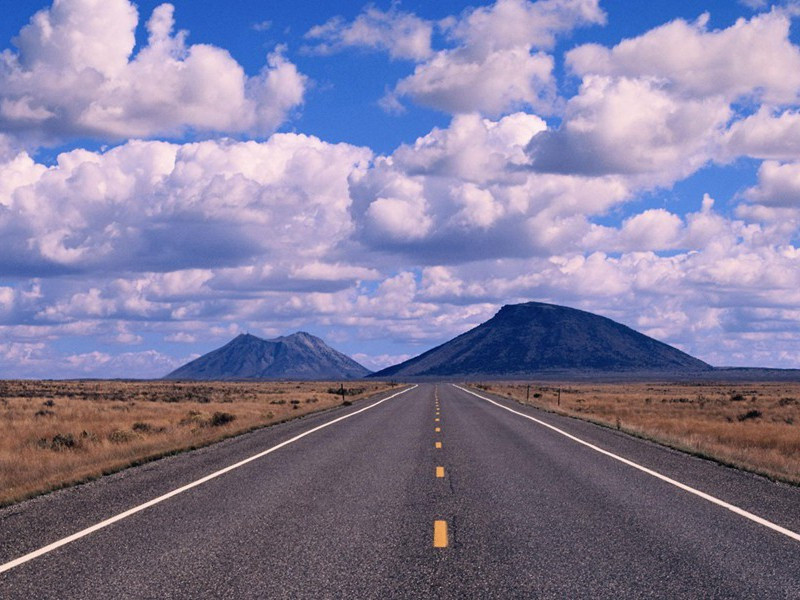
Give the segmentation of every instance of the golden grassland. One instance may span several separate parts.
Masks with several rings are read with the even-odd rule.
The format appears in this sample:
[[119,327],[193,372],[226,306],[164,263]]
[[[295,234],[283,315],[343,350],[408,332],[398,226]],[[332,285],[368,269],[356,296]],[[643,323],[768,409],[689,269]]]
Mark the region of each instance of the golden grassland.
[[[250,430],[342,404],[339,382],[230,382],[92,381],[0,381],[0,506],[67,485],[83,481],[167,454],[201,446]],[[344,383],[345,402],[357,401],[389,388],[387,382],[359,382]]]
[[492,382],[475,386],[481,389],[547,410],[591,421],[727,464],[762,474],[777,480],[800,484],[800,383],[622,383],[594,384],[586,383],[552,384]]

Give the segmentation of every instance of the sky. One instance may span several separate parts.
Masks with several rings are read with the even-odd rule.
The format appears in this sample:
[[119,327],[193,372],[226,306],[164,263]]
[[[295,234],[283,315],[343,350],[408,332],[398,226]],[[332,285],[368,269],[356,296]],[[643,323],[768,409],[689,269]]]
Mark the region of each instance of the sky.
[[374,370],[409,358],[480,324],[505,304],[534,300],[566,305],[605,315],[716,365],[800,368],[800,6],[792,1],[550,0],[343,2],[201,1],[23,0],[6,5],[0,25],[0,378],[158,377],[246,331],[267,338],[307,330]]

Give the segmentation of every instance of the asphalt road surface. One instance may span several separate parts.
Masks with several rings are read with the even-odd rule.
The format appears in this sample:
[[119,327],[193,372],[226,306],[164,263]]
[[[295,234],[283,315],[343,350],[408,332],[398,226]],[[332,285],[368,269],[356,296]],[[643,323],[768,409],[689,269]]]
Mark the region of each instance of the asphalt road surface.
[[278,425],[0,510],[0,598],[687,598],[800,598],[800,489],[730,469],[587,423],[542,412],[483,394],[497,404],[448,384],[424,384],[379,403],[373,400]]

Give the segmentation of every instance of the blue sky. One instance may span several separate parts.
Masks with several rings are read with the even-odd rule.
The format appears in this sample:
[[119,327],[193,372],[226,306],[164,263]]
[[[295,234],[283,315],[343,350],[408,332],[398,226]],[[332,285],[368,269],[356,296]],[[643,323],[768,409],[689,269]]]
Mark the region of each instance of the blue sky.
[[155,377],[245,331],[268,337],[306,329],[375,369],[423,351],[487,319],[504,303],[538,300],[567,304],[609,316],[718,365],[800,367],[798,222],[800,217],[800,52],[797,30],[798,6],[792,2],[648,2],[588,0],[500,0],[496,2],[138,2],[123,0],[65,0],[13,3],[0,26],[0,273],[0,377]]

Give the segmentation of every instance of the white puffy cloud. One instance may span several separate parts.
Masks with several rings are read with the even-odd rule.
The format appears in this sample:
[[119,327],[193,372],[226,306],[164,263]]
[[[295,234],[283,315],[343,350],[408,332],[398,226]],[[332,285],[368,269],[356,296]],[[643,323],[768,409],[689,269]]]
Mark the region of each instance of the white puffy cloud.
[[525,150],[531,137],[545,130],[546,124],[537,116],[517,113],[493,122],[473,114],[456,116],[447,129],[436,129],[409,145],[403,145],[389,157],[379,157],[367,172],[351,179],[352,211],[357,227],[357,238],[371,248],[406,254],[424,262],[479,260],[491,256],[525,256],[576,247],[591,228],[586,216],[601,213],[628,197],[629,190],[619,177],[590,177],[536,173],[527,168]]
[[620,236],[627,247],[636,251],[659,250],[669,249],[675,246],[681,233],[683,222],[680,217],[663,209],[650,209],[626,219],[623,224]]
[[567,54],[567,63],[576,74],[585,76],[590,74],[634,78],[656,78],[680,95],[697,98],[721,96],[730,101],[753,95],[761,101],[775,103],[796,102],[800,88],[800,51],[790,40],[790,14],[776,9],[769,13],[757,15],[748,20],[741,18],[727,29],[708,31],[708,13],[693,23],[678,19],[631,39],[627,39],[610,49],[594,44],[580,46]]
[[265,142],[210,141],[181,145],[135,140],[101,154],[77,149],[60,155],[54,167],[43,167],[23,154],[0,166],[0,271],[7,273],[93,272],[120,269],[124,271],[170,271],[201,267],[239,266],[268,259],[306,261],[321,257],[350,233],[348,178],[354,169],[364,168],[372,153],[346,144],[329,145],[316,138],[293,134],[277,134]]
[[797,234],[798,227],[800,227],[800,162],[781,163],[776,161],[764,161],[759,168],[757,185],[746,189],[743,195],[746,201],[738,206],[736,212],[740,217],[759,222],[770,223],[788,239]]
[[605,23],[606,15],[596,0],[541,0],[534,2],[523,0],[497,0],[493,5],[480,7],[468,11],[459,18],[452,18],[445,21],[445,29],[452,38],[462,43],[472,53],[485,56],[495,50],[525,46],[544,49],[552,48],[558,35],[567,34],[577,27]]
[[775,161],[766,161],[759,167],[758,178],[758,186],[748,189],[745,195],[748,199],[759,204],[775,207],[792,207],[800,209],[800,164],[794,163],[782,164]]
[[568,101],[563,124],[559,129],[546,131],[533,138],[529,148],[533,168],[540,171],[589,175],[619,174],[634,177],[642,187],[671,184],[691,174],[717,156],[721,136],[732,113],[727,102],[718,97],[695,99],[683,99],[673,95],[653,79],[632,79],[593,75],[585,77],[578,94]]
[[158,135],[179,135],[187,131],[242,133],[265,135],[280,126],[290,110],[302,101],[307,79],[277,50],[271,54],[261,72],[250,78],[226,50],[206,44],[186,45],[186,31],[174,32],[173,7],[169,3],[158,6],[147,23],[148,43],[134,55],[134,32],[139,18],[135,7],[127,0],[55,0],[51,8],[39,11],[21,31],[17,39],[18,53],[8,49],[0,54],[0,129],[25,140],[46,144],[76,136],[115,140]]
[[159,377],[175,369],[188,359],[183,357],[179,358],[168,356],[154,350],[146,350],[138,352],[126,352],[115,355],[96,351],[80,354],[67,355],[61,359],[62,365],[53,360],[53,367],[59,370],[63,377],[139,378],[148,378]]
[[[47,165],[20,151],[21,139],[78,134],[112,138],[194,130],[266,133],[302,98],[305,81],[278,50],[261,75],[248,78],[223,49],[186,43],[185,34],[173,32],[172,9],[161,5],[148,22],[149,43],[134,55],[130,39],[139,15],[127,1],[62,0],[36,16],[20,38],[18,52],[6,51],[0,63],[0,275],[0,353],[8,376],[161,376],[183,360],[154,351],[130,352],[155,339],[184,354],[206,351],[244,330],[271,336],[306,328],[343,343],[369,366],[379,367],[444,341],[489,318],[501,304],[534,299],[575,306],[607,315],[714,362],[797,366],[799,292],[800,150],[794,68],[796,50],[787,37],[788,12],[776,11],[712,32],[705,22],[674,22],[609,49],[586,45],[569,54],[568,64],[583,80],[575,97],[556,101],[551,51],[557,38],[580,25],[603,22],[604,16],[595,0],[503,0],[433,24],[398,10],[367,9],[352,22],[330,21],[309,35],[321,53],[358,45],[417,61],[415,72],[396,86],[392,100],[407,98],[454,113],[451,123],[377,158],[370,150],[296,134],[276,134],[261,143],[221,139],[188,144],[135,140],[101,152],[73,149]],[[740,155],[764,159],[755,182],[718,208],[708,194],[697,212],[677,213],[675,206],[641,191],[669,185],[717,161],[732,161]],[[65,338],[98,340],[97,351],[59,354],[48,344]],[[516,108],[552,109],[565,109],[558,129]],[[431,50],[431,28],[438,27],[450,46]],[[781,81],[764,61],[768,53],[786,74]],[[193,100],[176,108],[175,97],[186,92]],[[112,14],[118,17],[110,31],[101,26]],[[205,90],[209,78],[220,90]]]
[[529,106],[542,112],[550,113],[555,99],[555,84],[552,73],[554,65],[552,57],[542,52],[531,53],[528,48],[509,48],[495,51],[476,60],[458,50],[439,51],[432,59],[416,67],[414,73],[399,82],[388,98],[410,97],[417,103],[451,113],[479,112],[494,116]]
[[800,160],[800,114],[795,110],[786,110],[776,114],[775,110],[762,106],[756,113],[733,123],[724,136],[724,150],[725,154],[732,157],[739,156],[748,156],[762,159],[785,160]]
[[552,112],[556,98],[553,57],[543,51],[552,48],[557,36],[567,33],[579,26],[604,23],[606,17],[597,0],[541,0],[535,3],[524,0],[498,0],[492,6],[475,8],[460,16],[444,20],[440,25],[454,47],[438,51],[416,66],[413,74],[401,80],[383,102],[390,106],[396,106],[399,98],[407,97],[418,103],[451,113],[479,112],[493,117],[527,107],[546,113]]
[[310,49],[314,52],[328,54],[349,47],[362,47],[387,51],[391,57],[397,59],[424,60],[432,54],[431,37],[433,33],[433,24],[410,13],[402,12],[393,5],[389,10],[383,11],[374,6],[368,6],[349,24],[340,17],[336,17],[321,25],[315,26],[306,33],[305,37],[318,43]]
[[370,5],[350,23],[338,16],[308,31],[305,38],[318,42],[310,51],[326,54],[348,47],[359,47],[387,51],[391,57],[409,59],[418,63],[413,73],[400,81],[379,103],[389,112],[403,112],[402,98],[407,97],[416,102],[453,114],[476,112],[496,117],[528,106],[546,112],[552,112],[556,97],[555,82],[553,77],[554,59],[544,51],[553,47],[557,36],[565,34],[580,26],[605,23],[605,13],[600,9],[598,0],[497,0],[494,4],[465,11],[461,16],[442,19],[436,25],[449,43],[449,47],[434,51],[430,45],[435,24],[392,6],[387,12]]

